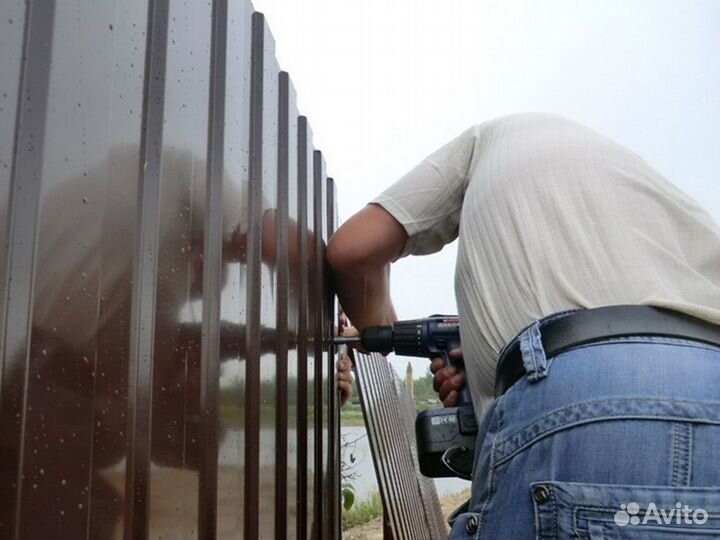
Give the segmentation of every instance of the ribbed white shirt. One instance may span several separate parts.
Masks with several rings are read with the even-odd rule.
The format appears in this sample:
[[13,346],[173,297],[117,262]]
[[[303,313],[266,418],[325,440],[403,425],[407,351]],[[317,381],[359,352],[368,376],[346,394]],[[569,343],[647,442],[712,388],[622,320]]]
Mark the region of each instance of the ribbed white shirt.
[[388,210],[404,227],[409,237],[401,256],[434,253],[459,236],[455,283],[468,383],[478,417],[492,398],[497,356],[502,346],[532,321],[561,310],[619,304],[643,304],[675,309],[720,324],[720,228],[698,204],[674,186],[634,153],[582,125],[554,115],[524,114],[497,119],[472,127],[428,157],[373,201]]

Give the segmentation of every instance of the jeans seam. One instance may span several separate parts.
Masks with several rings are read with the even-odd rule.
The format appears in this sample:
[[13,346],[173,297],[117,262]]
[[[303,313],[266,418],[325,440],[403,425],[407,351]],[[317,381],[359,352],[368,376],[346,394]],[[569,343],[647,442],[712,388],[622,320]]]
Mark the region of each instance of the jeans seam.
[[480,509],[479,508],[478,528],[474,540],[479,540],[481,533],[484,529],[487,508],[494,494],[495,488],[494,484],[495,482],[495,445],[498,435],[495,435],[491,449],[490,456],[488,486],[488,491],[487,496]]
[[559,356],[568,352],[597,346],[618,344],[639,343],[645,344],[650,343],[662,345],[695,349],[699,349],[712,352],[720,352],[720,347],[710,344],[694,340],[675,337],[655,336],[626,336],[622,337],[612,337],[573,347],[567,351],[560,354]]
[[678,447],[677,423],[673,423],[671,426],[671,467],[670,482],[672,486],[677,486],[677,478],[678,474],[677,470],[678,458],[677,445]]
[[604,421],[637,420],[662,421],[680,421],[713,425],[720,425],[720,420],[699,420],[688,418],[683,418],[660,416],[629,414],[624,416],[620,415],[607,416],[587,418],[564,424],[558,425],[551,429],[539,433],[535,436],[497,461],[493,466],[498,467],[511,459],[516,455],[532,445],[539,440],[564,430],[583,425]]
[[531,359],[533,367],[533,373],[528,375],[531,380],[537,377],[538,371],[538,367],[536,359],[535,349],[535,345],[532,341],[532,336],[529,336],[528,338],[529,344],[526,340],[525,344],[529,347],[530,351]]
[[533,365],[533,378],[536,378],[539,372],[536,357],[535,347],[533,343],[530,344],[531,357]]
[[686,486],[692,486],[693,459],[693,448],[694,434],[695,428],[693,424],[689,424],[689,435],[688,446],[687,481]]
[[[543,421],[565,413],[571,414],[575,410],[583,408],[592,409],[594,405],[605,407],[615,405],[622,405],[629,404],[637,406],[641,404],[650,406],[657,405],[688,405],[705,409],[709,408],[720,409],[720,403],[697,402],[686,400],[668,400],[653,398],[613,398],[611,399],[590,400],[577,403],[551,411],[533,420],[506,436],[498,443],[496,439],[500,436],[499,432],[494,442],[494,450],[509,445],[512,439],[521,435],[523,431],[529,430]],[[572,426],[602,420],[627,419],[631,418],[644,419],[681,421],[694,423],[713,424],[720,424],[720,419],[713,419],[699,418],[677,415],[678,416],[667,415],[662,411],[652,412],[619,410],[593,416],[592,410],[585,410],[582,417],[575,420],[550,426],[533,434],[525,443],[518,442],[518,447],[507,452],[507,454],[500,458],[497,464],[504,462],[510,455],[514,455],[518,450],[527,446],[533,441],[544,436]]]
[[692,425],[688,423],[673,422],[672,427],[672,449],[673,453],[672,460],[672,485],[677,487],[690,485],[690,470],[691,458],[690,447],[692,439]]
[[497,426],[496,433],[499,434],[504,429],[504,424],[503,399],[504,395],[497,398],[496,409],[496,418]]
[[550,492],[550,497],[552,501],[553,528],[553,535],[556,539],[558,535],[557,531],[558,527],[557,510],[557,503],[554,491],[551,487]]

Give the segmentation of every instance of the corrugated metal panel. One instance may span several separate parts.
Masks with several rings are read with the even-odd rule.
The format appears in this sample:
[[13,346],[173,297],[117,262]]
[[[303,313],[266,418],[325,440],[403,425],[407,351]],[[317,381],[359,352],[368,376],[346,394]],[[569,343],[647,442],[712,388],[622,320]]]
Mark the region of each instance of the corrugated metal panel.
[[0,259],[0,353],[0,538],[339,538],[337,407],[329,339],[335,307],[323,269],[325,243],[335,224],[334,196],[306,120],[298,116],[294,88],[275,60],[273,40],[265,21],[246,1],[200,3],[163,0],[12,2],[3,3],[0,37]]
[[446,537],[448,532],[440,511],[440,507],[434,483],[420,474],[414,435],[414,423],[415,409],[404,387],[394,382],[397,378],[385,357],[378,354],[365,355],[355,352],[355,371],[372,454],[386,518],[393,540],[433,540]]
[[[323,360],[323,350],[327,348],[323,338],[327,316],[323,310],[313,310],[314,319],[312,323],[314,356],[314,410],[315,416],[314,437],[314,449],[315,465],[314,487],[316,493],[321,493],[325,490],[327,445],[327,403],[325,389],[327,382],[327,373],[326,364]],[[321,304],[324,300],[324,254],[322,244],[326,234],[324,226],[326,189],[325,174],[325,165],[321,152],[313,151],[313,208],[314,232],[312,245],[314,261],[312,266],[311,297],[312,304]],[[327,526],[327,509],[322,497],[315,500],[313,529],[312,536],[324,539]]]
[[[341,461],[340,446],[341,433],[340,426],[340,407],[339,392],[332,382],[325,387],[328,394],[328,417],[327,421],[329,427],[327,461],[328,468],[327,475],[329,501],[341,500],[341,482],[340,465]],[[334,179],[327,178],[327,214],[326,221],[328,238],[335,232],[337,215],[337,194]],[[332,505],[328,510],[328,523],[326,533],[328,538],[340,538],[342,525],[341,510],[340,505]],[[334,293],[329,287],[329,281],[325,280],[326,287],[328,331],[330,335],[336,335],[335,322],[338,311]],[[328,355],[328,373],[334,378],[337,352],[333,346]]]
[[276,326],[277,330],[276,355],[276,371],[277,375],[276,402],[275,459],[276,463],[275,476],[276,502],[274,515],[276,536],[285,538],[288,528],[288,455],[293,451],[289,441],[288,401],[290,370],[289,309],[290,277],[290,257],[282,257],[283,253],[289,253],[290,244],[289,217],[289,181],[290,127],[289,116],[291,87],[287,73],[281,72],[279,80],[278,108],[279,112],[278,163],[278,183],[277,210],[275,222],[277,249],[277,269]]
[[[236,219],[241,233],[224,245],[223,258],[226,262],[223,269],[224,288],[221,298],[221,316],[223,323],[220,342],[222,366],[227,374],[216,383],[221,390],[219,396],[220,409],[218,438],[221,442],[217,454],[217,490],[202,491],[200,505],[216,505],[217,538],[245,538],[245,502],[246,440],[244,426],[247,409],[246,377],[248,370],[246,359],[246,328],[248,324],[248,232],[250,225],[248,208],[249,186],[250,107],[252,28],[252,7],[245,1],[227,1],[227,18],[214,21],[226,30],[225,75],[224,100],[225,112],[223,153],[224,157],[223,219],[230,222]],[[230,227],[224,226],[225,236]]]
[[313,318],[310,308],[310,296],[311,268],[313,260],[312,250],[309,249],[313,223],[312,196],[308,197],[309,178],[312,178],[310,157],[312,136],[306,117],[300,116],[298,120],[298,143],[297,147],[298,181],[298,249],[299,271],[297,275],[298,287],[298,419],[297,498],[298,502],[297,527],[299,537],[310,538],[310,527],[313,521],[314,468],[313,447],[314,437],[313,390],[314,372],[312,362],[314,354],[311,344],[313,332],[311,328]]

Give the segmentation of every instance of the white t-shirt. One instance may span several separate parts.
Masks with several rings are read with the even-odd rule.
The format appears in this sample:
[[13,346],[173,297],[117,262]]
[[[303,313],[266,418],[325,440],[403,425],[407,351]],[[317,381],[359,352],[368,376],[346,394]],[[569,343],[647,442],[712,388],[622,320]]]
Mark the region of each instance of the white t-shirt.
[[639,304],[671,308],[720,324],[720,228],[698,204],[678,190],[635,153],[576,123],[554,115],[524,114],[496,119],[471,128],[427,158],[372,202],[381,205],[403,225],[409,236],[401,256],[433,253],[459,236],[455,283],[468,383],[478,417],[492,398],[497,357],[501,348],[531,321],[563,310],[619,304]]

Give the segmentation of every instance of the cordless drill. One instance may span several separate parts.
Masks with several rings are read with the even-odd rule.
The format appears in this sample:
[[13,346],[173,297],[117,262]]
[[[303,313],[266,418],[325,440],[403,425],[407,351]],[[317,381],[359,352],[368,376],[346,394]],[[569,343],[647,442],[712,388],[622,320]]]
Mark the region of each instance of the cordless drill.
[[[466,384],[460,392],[457,406],[420,412],[417,416],[415,426],[419,465],[422,474],[428,477],[452,477],[471,478],[475,441],[478,429],[468,388]],[[391,326],[375,326],[365,328],[357,338],[336,338],[336,343],[359,343],[366,351],[386,354],[390,352],[403,356],[434,358],[442,357],[446,365],[450,365],[461,371],[465,370],[462,363],[454,363],[449,356],[450,351],[460,346],[459,321],[458,316],[446,315],[433,315],[428,318],[396,322]]]

